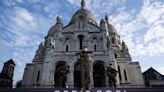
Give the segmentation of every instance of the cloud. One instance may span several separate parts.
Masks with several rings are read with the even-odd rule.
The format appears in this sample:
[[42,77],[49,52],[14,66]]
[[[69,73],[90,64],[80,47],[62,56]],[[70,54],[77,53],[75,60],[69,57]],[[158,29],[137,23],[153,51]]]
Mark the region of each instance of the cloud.
[[164,17],[164,4],[163,3],[158,1],[154,1],[152,4],[150,1],[151,0],[144,0],[144,4],[142,8],[140,16],[146,21],[148,25],[151,25],[156,23],[157,20],[158,22],[159,18],[160,20],[163,15]]
[[164,74],[164,67],[156,67],[158,68],[154,68],[161,73],[163,76]]
[[[39,44],[43,39],[47,33],[49,29],[53,24],[52,24],[50,19],[42,15],[28,11],[27,9],[20,7],[15,7],[11,9],[6,9],[6,11],[2,13],[0,19],[2,19],[1,24],[4,26],[0,26],[0,28],[6,30],[1,32],[4,34],[0,36],[0,42],[3,42],[3,45],[0,45],[0,54],[6,54],[4,55],[3,56],[3,60],[7,60],[8,59],[12,57],[16,64],[16,76],[14,76],[14,85],[17,80],[22,79],[22,75],[24,70],[24,67],[26,63],[32,62],[32,58],[34,57],[35,52],[38,47]],[[7,52],[4,51],[3,47],[4,47],[7,46]],[[4,53],[10,53],[10,55],[9,55]],[[2,61],[4,62],[6,61]],[[11,16],[8,16],[9,15]],[[18,75],[19,74],[21,75]]]
[[[82,1],[79,0],[67,0],[70,4],[78,6],[80,6],[80,2]],[[91,1],[89,0],[88,0],[86,1]]]
[[127,11],[124,10],[122,11],[116,15],[111,15],[110,17],[110,21],[116,28],[119,32],[122,38],[127,44],[133,57],[137,57],[142,56],[140,57],[149,56],[153,56],[158,55],[162,53],[164,53],[163,49],[164,45],[163,47],[164,41],[163,43],[164,33],[164,17],[163,19],[164,13],[164,5],[162,2],[158,1],[149,2],[152,0],[144,0],[143,5],[138,14],[135,10]]
[[[14,35],[10,35],[13,37],[11,37],[14,42],[14,45],[21,47],[23,47],[31,45],[36,44],[36,43],[38,39],[42,39],[44,35],[46,35],[47,32],[51,24],[51,23],[48,18],[44,17],[43,16],[30,13],[29,11],[23,8],[17,7],[14,9],[14,13],[13,11],[8,18],[10,20],[4,20],[3,22],[8,25],[8,28],[5,28],[12,34]],[[10,10],[3,16],[7,16],[5,15],[9,14]],[[43,24],[44,23],[46,24]],[[29,29],[30,28],[32,29]]]
[[44,6],[44,10],[47,14],[48,12],[48,17],[52,19],[53,18],[58,15],[59,15],[59,11],[61,11],[61,7],[62,7],[61,3],[56,1],[52,1],[54,2],[49,2]]
[[149,31],[147,31],[146,35],[144,37],[144,42],[147,43],[152,41],[153,40],[159,41],[160,39],[164,38],[164,26],[160,24],[155,26],[150,27]]
[[10,7],[8,6],[12,6],[16,4],[14,0],[3,0],[2,2],[4,5]]

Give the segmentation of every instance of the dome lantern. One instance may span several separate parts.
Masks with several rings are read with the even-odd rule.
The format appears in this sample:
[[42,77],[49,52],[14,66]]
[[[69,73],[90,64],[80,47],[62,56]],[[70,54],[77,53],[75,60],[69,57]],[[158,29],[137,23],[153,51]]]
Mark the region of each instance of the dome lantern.
[[84,9],[85,5],[85,0],[82,0],[81,3],[81,9]]

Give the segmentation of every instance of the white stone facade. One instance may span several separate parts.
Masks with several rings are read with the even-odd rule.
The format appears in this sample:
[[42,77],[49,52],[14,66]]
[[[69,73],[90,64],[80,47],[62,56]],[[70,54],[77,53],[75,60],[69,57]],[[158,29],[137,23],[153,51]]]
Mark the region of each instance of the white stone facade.
[[[106,16],[102,19],[99,25],[96,22],[94,17],[91,13],[91,12],[81,7],[73,16],[70,22],[67,26],[63,26],[62,22],[60,18],[61,17],[57,17],[57,21],[55,25],[51,27],[48,33],[49,34],[45,37],[45,41],[44,44],[41,43],[31,64],[27,64],[24,73],[22,84],[23,87],[34,87],[54,88],[55,82],[55,73],[58,62],[64,61],[69,67],[69,73],[67,74],[66,83],[66,87],[68,87],[73,88],[75,84],[74,83],[74,71],[78,56],[76,53],[80,52],[82,47],[86,46],[91,53],[93,60],[91,67],[91,76],[90,74],[91,82],[91,86],[94,87],[94,85],[96,78],[94,81],[94,73],[93,75],[94,68],[93,68],[96,63],[101,62],[104,68],[105,82],[103,87],[108,87],[108,79],[105,72],[106,70],[106,66],[108,66],[112,63],[112,68],[116,69],[118,71],[116,79],[117,85],[117,87],[131,87],[144,86],[144,82],[142,76],[141,70],[138,62],[132,62],[128,49],[125,43],[121,41],[120,42],[120,37],[117,32],[115,28],[108,21],[108,17]],[[110,39],[108,42],[108,38]]]

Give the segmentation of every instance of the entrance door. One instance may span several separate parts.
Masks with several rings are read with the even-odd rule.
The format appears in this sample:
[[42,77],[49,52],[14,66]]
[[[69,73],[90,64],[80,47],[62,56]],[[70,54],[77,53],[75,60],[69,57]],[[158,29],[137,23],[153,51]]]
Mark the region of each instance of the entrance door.
[[93,67],[93,75],[94,83],[94,87],[105,87],[106,83],[105,69],[104,64],[104,63],[99,61],[100,62],[96,62]]
[[74,87],[79,87],[77,88],[81,87],[81,75],[80,68],[80,64],[81,63],[77,62],[74,67]]
[[55,83],[55,87],[61,87],[66,88],[66,83],[68,71],[68,67],[67,63],[63,61],[59,61],[56,66],[55,74],[54,79]]

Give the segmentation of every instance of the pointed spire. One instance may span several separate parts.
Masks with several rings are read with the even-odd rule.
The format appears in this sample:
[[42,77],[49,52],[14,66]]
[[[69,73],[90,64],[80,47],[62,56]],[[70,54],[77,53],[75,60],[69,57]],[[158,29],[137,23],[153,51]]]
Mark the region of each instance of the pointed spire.
[[100,22],[100,25],[102,23],[106,23],[105,19],[103,17]]
[[105,19],[108,23],[108,17],[106,13],[105,15]]
[[122,39],[122,47],[125,49],[127,47],[124,41]]
[[124,51],[128,51],[128,48],[124,41],[122,41],[122,47]]
[[122,42],[122,51],[125,58],[129,61],[131,61],[132,60],[127,46],[123,40]]
[[122,46],[125,46],[125,43],[122,39]]
[[85,0],[82,0],[81,3],[81,9],[84,9],[85,5]]
[[39,46],[39,48],[42,48],[43,47],[43,43],[41,42]]
[[39,46],[36,52],[37,54],[41,51],[42,51],[44,47],[42,41],[39,45]]

